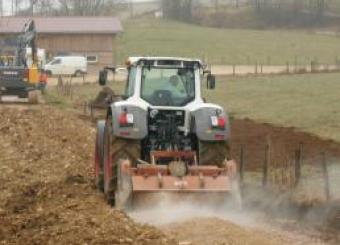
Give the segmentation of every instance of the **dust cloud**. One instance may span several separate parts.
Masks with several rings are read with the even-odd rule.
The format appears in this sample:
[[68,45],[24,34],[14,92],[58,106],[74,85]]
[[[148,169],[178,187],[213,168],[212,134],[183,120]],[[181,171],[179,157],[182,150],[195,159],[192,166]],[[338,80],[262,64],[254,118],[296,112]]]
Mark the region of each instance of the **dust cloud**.
[[[232,190],[231,194],[221,194],[201,193],[197,195],[163,193],[153,195],[152,201],[147,205],[139,205],[128,214],[138,222],[156,225],[164,225],[173,223],[182,222],[198,218],[217,218],[227,220],[239,225],[246,226],[254,226],[256,225],[259,213],[247,211],[247,210],[243,208],[243,204],[240,189],[238,184],[234,184]],[[145,197],[144,200],[149,198]]]

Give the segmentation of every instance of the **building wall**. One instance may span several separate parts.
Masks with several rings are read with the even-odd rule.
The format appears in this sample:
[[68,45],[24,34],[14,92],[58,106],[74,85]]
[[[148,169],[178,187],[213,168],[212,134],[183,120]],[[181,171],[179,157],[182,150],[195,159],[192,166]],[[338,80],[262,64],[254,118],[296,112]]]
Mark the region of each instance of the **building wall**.
[[102,67],[114,63],[113,57],[113,53],[114,49],[116,36],[112,34],[38,34],[38,38],[37,42],[39,47],[45,49],[50,58],[58,54],[67,54],[78,55],[93,56],[97,57],[97,62],[89,63],[88,68],[89,72],[96,72]]
[[115,35],[109,34],[38,34],[38,42],[40,47],[51,51],[52,52],[108,52],[112,52],[115,38]]

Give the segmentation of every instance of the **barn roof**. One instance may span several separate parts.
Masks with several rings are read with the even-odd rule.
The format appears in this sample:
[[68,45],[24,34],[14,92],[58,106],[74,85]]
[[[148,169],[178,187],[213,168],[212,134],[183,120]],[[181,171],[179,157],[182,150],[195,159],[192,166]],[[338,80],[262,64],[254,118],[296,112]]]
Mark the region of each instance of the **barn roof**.
[[0,33],[18,33],[22,31],[25,23],[30,19],[32,19],[35,21],[36,27],[38,33],[43,33],[58,34],[56,33],[85,34],[97,33],[100,34],[116,34],[122,31],[122,27],[121,23],[119,19],[115,17],[32,17],[0,17]]

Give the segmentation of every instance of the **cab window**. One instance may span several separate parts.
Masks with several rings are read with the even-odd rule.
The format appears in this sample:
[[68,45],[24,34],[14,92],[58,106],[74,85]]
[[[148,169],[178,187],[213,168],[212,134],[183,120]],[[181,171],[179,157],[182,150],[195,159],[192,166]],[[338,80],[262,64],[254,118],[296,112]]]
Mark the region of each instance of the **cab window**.
[[62,64],[61,63],[61,59],[56,59],[52,61],[51,64],[52,65]]
[[136,67],[130,67],[128,70],[128,76],[126,88],[125,94],[128,98],[132,96],[134,92],[135,84],[137,69]]

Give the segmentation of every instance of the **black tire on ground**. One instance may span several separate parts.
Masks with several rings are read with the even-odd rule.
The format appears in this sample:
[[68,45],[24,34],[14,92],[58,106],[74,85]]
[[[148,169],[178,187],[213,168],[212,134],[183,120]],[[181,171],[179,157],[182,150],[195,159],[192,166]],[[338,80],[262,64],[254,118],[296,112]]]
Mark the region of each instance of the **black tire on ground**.
[[124,160],[120,160],[116,166],[117,178],[117,188],[115,194],[115,207],[121,209],[128,209],[132,207],[132,181],[131,176],[129,176],[122,172],[122,165]]
[[97,130],[95,150],[95,181],[97,189],[101,191],[102,192],[104,192],[104,155],[103,157],[104,151],[104,137],[105,121],[99,121],[97,124]]
[[15,94],[20,98],[29,98],[29,92],[25,91],[15,91],[15,93],[13,94]]
[[[112,121],[110,116],[106,122],[105,128],[104,139],[104,191],[106,199],[108,203],[114,206],[116,205],[116,200],[118,184],[118,171],[120,171],[118,164],[127,159],[131,162],[132,166],[136,165],[137,161],[140,157],[141,152],[140,141],[136,140],[123,139],[114,137],[112,133]],[[123,207],[125,205],[119,204]]]
[[83,75],[82,71],[78,70],[77,70],[74,75],[75,77],[79,77]]
[[230,159],[230,148],[228,142],[223,141],[213,142],[203,141],[199,141],[199,164],[202,165],[209,165],[222,166],[223,163],[225,159]]

